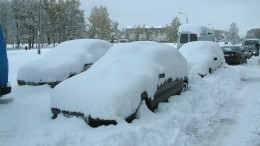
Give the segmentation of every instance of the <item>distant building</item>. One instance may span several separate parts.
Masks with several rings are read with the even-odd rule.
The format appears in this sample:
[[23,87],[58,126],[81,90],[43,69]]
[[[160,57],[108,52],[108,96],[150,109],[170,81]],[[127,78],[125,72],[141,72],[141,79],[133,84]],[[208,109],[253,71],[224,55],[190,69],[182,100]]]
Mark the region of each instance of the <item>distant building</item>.
[[137,25],[135,26],[129,26],[125,28],[122,30],[124,38],[128,39],[130,41],[152,41],[163,42],[167,41],[166,38],[166,27],[162,26],[149,26],[145,25],[141,26],[142,25]]

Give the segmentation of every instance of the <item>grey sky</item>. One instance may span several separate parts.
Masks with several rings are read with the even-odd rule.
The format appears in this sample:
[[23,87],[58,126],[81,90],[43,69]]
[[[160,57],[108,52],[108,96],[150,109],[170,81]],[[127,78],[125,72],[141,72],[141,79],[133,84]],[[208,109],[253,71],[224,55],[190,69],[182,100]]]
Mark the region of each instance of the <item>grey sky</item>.
[[177,12],[182,12],[188,14],[189,23],[201,24],[205,25],[212,24],[216,30],[217,29],[228,30],[231,23],[234,21],[239,29],[239,35],[244,36],[247,31],[253,28],[260,28],[260,0],[80,0],[86,17],[90,16],[91,9],[95,6],[99,6],[101,5],[107,8],[109,13],[109,17],[113,20],[118,22],[120,28],[137,25],[164,26],[170,23],[175,16],[179,17],[182,23],[186,23],[186,19],[185,15],[180,14]]

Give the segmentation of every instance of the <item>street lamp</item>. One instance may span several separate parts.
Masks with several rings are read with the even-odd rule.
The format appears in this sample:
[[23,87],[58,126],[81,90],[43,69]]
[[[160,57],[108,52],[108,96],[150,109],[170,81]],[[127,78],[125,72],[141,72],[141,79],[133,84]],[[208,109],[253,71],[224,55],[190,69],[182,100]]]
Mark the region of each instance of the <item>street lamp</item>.
[[207,24],[211,26],[212,26],[214,32],[214,25],[212,24]]
[[179,12],[177,13],[182,14],[186,16],[186,24],[188,24],[188,15],[185,13]]
[[39,21],[38,26],[39,24],[38,29],[38,54],[41,54],[40,47],[41,40],[40,42],[41,38],[40,39],[41,28],[41,0],[39,0],[39,12],[38,10],[39,16]]

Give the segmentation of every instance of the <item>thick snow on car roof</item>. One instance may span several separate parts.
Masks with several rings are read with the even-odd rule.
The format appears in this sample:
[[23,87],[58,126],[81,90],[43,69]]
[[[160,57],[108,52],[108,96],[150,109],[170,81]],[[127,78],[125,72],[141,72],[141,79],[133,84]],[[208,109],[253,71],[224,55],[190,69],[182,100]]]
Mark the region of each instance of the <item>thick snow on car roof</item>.
[[47,53],[43,58],[34,61],[24,65],[19,70],[17,78],[18,79],[24,80],[28,82],[45,82],[62,81],[67,78],[72,74],[76,73],[80,73],[83,69],[84,65],[87,64],[94,63],[107,52],[108,49],[112,47],[112,44],[108,42],[103,40],[93,39],[80,39],[76,40],[72,40],[64,42],[60,44]]
[[179,27],[178,32],[179,33],[184,32],[195,33],[193,34],[198,34],[199,37],[201,33],[207,33],[205,34],[212,33],[213,35],[213,29],[209,28],[209,27],[197,24],[183,24]]
[[[114,46],[99,60],[88,70],[63,82],[55,87],[51,95],[51,107],[74,112],[80,112],[85,114],[85,116],[91,115],[92,118],[111,119],[115,119],[118,117],[123,117],[125,118],[134,112],[140,104],[141,98],[141,93],[145,91],[147,92],[149,97],[153,97],[157,89],[157,85],[163,83],[166,79],[170,78],[174,79],[179,78],[184,78],[187,74],[188,70],[186,61],[176,48],[154,42],[134,42],[132,43],[127,43]],[[159,74],[165,73],[165,79],[159,79]]]
[[[208,73],[210,67],[211,68],[217,68],[221,66],[221,65],[225,63],[225,60],[223,52],[218,44],[214,42],[208,41],[194,41],[196,42],[192,42],[184,44],[179,50],[181,53],[186,59],[188,63],[189,73],[198,73],[204,75]],[[216,56],[218,60],[214,61],[214,59]]]

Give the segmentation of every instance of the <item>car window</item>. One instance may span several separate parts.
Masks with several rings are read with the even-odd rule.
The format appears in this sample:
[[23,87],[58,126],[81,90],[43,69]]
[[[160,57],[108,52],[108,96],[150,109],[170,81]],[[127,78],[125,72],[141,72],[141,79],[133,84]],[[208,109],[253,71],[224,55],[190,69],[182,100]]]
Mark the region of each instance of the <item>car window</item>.
[[248,47],[243,47],[243,50],[248,52],[249,51]]
[[232,51],[232,48],[230,47],[222,47],[222,50],[225,51]]
[[198,38],[196,34],[190,34],[190,42],[194,41],[198,41]]
[[181,34],[180,41],[180,43],[187,43],[188,41],[188,34]]
[[258,41],[252,40],[247,40],[243,43],[246,45],[255,45],[257,42]]
[[239,47],[235,47],[235,51],[242,52],[242,49]]

